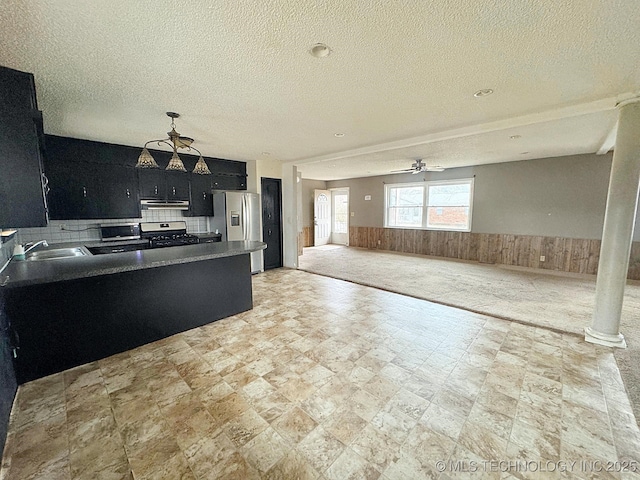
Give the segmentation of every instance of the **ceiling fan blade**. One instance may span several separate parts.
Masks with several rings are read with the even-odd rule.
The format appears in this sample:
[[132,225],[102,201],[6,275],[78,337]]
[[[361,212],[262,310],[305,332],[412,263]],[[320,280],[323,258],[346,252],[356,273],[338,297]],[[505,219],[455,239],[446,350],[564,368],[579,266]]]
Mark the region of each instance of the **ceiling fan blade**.
[[406,169],[402,170],[395,170],[390,172],[390,173],[394,173],[409,172],[413,171],[415,169]]
[[413,169],[412,174],[417,174],[422,173],[423,170],[421,169]]
[[445,170],[445,168],[444,167],[434,166],[432,167],[426,167],[425,171],[436,172],[441,172]]

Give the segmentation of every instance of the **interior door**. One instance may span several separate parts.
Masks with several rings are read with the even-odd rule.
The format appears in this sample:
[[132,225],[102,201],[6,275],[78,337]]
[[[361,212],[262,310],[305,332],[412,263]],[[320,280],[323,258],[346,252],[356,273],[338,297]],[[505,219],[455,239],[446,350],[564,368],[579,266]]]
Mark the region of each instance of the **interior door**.
[[331,243],[343,245],[348,245],[349,234],[349,194],[348,190],[332,190],[331,193],[332,202],[331,219]]
[[281,179],[263,178],[261,180],[262,204],[262,220],[263,242],[267,244],[266,250],[263,250],[264,254],[264,270],[275,268],[282,267],[283,263],[282,242],[281,190]]
[[331,195],[329,190],[320,190],[316,189],[314,192],[314,245],[317,246],[326,245],[329,241],[331,233]]

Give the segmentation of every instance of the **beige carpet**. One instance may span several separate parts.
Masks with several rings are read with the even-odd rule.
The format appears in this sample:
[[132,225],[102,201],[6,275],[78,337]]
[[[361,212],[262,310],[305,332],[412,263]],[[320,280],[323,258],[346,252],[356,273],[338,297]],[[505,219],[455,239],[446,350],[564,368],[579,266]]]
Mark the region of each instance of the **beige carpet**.
[[[595,276],[574,274],[500,265],[489,265],[471,262],[350,247],[327,246],[306,248],[299,260],[299,268],[306,271],[354,282],[476,312],[583,336],[583,329],[591,323],[595,293]],[[625,292],[621,328],[629,347],[625,350],[615,349],[614,353],[637,418],[640,419],[640,327],[638,321],[640,317],[640,281],[629,281]]]

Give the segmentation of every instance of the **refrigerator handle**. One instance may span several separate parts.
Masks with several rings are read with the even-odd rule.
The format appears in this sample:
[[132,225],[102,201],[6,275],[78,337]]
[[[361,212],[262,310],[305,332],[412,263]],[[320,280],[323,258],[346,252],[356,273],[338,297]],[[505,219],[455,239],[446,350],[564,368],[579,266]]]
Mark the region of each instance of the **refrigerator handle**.
[[248,240],[248,234],[249,222],[247,208],[247,200],[246,195],[242,195],[242,213],[243,217],[242,222],[243,233],[243,237],[245,241]]

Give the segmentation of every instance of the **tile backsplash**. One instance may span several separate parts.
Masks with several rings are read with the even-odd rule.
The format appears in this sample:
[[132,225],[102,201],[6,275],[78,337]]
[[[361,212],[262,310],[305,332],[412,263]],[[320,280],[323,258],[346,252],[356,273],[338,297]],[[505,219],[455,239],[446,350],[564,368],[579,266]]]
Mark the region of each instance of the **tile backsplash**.
[[181,221],[186,221],[187,233],[204,233],[209,231],[209,217],[184,217],[181,211],[175,210],[142,210],[142,218],[118,219],[74,220],[50,220],[48,227],[28,228],[22,228],[18,230],[17,241],[21,243],[33,242],[44,239],[51,244],[77,241],[100,240],[99,224],[119,223]]

